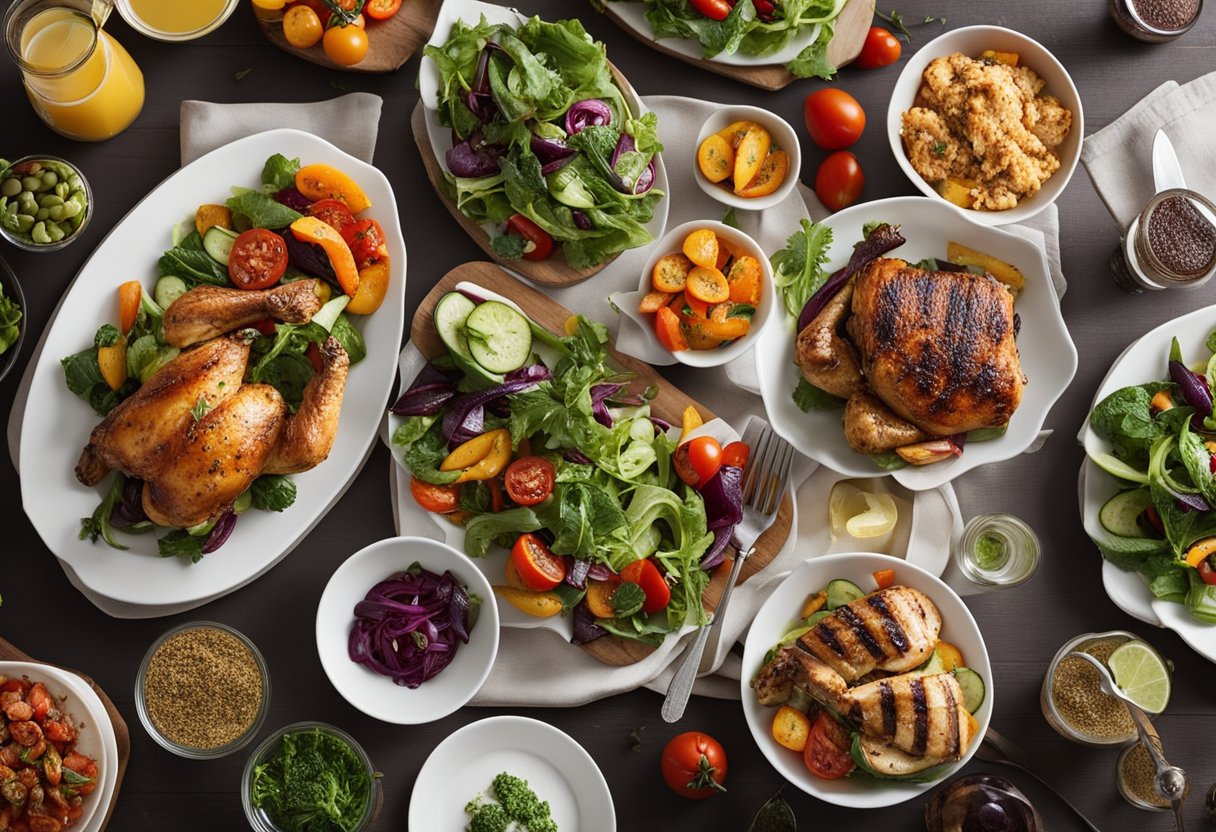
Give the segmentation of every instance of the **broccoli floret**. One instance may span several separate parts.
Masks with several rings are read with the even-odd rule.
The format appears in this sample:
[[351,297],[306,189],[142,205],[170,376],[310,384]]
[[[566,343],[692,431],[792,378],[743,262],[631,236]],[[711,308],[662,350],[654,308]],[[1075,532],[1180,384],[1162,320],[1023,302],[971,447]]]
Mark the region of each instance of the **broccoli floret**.
[[315,729],[285,735],[275,756],[255,769],[253,785],[253,803],[267,813],[277,826],[291,832],[350,832],[358,823],[370,798],[371,783],[361,761],[351,747],[341,739]]
[[539,799],[525,780],[504,772],[497,775],[493,780],[492,787],[495,795],[510,819],[528,825],[529,832],[537,822],[550,816],[550,808],[548,803]]
[[466,812],[471,818],[470,823],[466,828],[466,832],[507,832],[510,824],[510,820],[502,806],[496,803],[483,802],[480,797],[469,803],[466,807]]

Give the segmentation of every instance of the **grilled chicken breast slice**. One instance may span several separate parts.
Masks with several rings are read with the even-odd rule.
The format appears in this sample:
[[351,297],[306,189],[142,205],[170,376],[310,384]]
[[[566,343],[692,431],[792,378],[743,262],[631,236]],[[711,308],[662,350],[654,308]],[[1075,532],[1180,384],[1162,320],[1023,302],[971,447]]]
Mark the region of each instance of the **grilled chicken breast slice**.
[[777,706],[787,702],[795,688],[800,689],[816,701],[839,710],[844,700],[847,689],[844,679],[835,671],[805,651],[794,645],[786,645],[757,675],[751,684],[760,704],[766,706]]
[[939,612],[931,599],[916,589],[903,586],[895,586],[865,596],[839,608],[798,639],[797,645],[841,675],[846,682],[854,682],[875,669],[896,673],[912,670],[927,660],[937,644],[942,622]]
[[1020,403],[1025,382],[1015,341],[1012,295],[994,277],[963,272],[930,271],[916,268],[897,258],[878,258],[857,276],[847,330],[861,357],[861,368],[871,389],[898,415],[933,435],[948,436],[982,428],[1004,427]]
[[908,674],[875,681],[849,689],[844,695],[847,705],[842,711],[866,735],[884,740],[898,750],[914,757],[925,757],[937,760],[957,760],[965,753],[975,734],[976,724],[963,705],[963,693],[952,673],[929,675]]

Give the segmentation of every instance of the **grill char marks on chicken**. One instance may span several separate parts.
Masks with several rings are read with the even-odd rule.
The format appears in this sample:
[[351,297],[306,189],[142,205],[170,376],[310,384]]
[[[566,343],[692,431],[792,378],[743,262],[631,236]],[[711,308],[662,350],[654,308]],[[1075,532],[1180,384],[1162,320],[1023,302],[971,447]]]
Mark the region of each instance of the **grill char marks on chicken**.
[[868,736],[879,739],[912,756],[946,760],[958,759],[969,745],[974,732],[974,722],[963,705],[962,691],[952,673],[929,675],[903,675],[871,682],[852,688],[845,695],[847,706],[841,710]]

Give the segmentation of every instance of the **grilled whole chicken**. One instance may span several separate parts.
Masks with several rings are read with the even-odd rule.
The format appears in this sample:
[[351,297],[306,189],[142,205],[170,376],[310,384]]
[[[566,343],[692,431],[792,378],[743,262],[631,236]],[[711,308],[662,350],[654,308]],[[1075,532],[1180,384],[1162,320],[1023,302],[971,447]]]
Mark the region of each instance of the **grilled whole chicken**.
[[876,396],[867,390],[852,394],[846,404],[844,414],[844,435],[850,446],[861,453],[874,454],[893,450],[900,447],[928,440],[932,437],[910,422],[901,418]]
[[287,323],[306,324],[321,307],[320,292],[321,280],[311,279],[281,284],[265,290],[242,290],[207,285],[197,287],[182,295],[166,309],[163,323],[166,343],[181,348],[211,339],[268,318]]

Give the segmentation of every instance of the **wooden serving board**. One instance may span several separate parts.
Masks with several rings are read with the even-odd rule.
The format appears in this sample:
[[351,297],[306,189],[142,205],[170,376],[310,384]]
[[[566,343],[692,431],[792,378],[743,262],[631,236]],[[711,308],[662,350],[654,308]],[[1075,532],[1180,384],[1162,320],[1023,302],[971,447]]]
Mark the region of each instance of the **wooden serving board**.
[[[713,60],[694,58],[676,51],[653,39],[648,31],[640,31],[629,25],[614,11],[614,6],[621,2],[640,2],[640,0],[610,0],[604,3],[603,13],[641,42],[660,52],[690,64],[762,89],[773,91],[779,90],[800,79],[780,64],[745,66],[729,65]],[[852,62],[860,53],[874,16],[876,0],[849,0],[836,20],[834,34],[827,51],[828,62],[838,69]]]
[[[462,282],[473,283],[512,300],[536,323],[556,333],[562,333],[566,322],[572,313],[554,300],[517,280],[495,264],[484,262],[462,264],[446,274],[424,298],[414,317],[411,329],[411,340],[425,358],[433,359],[446,353],[433,324],[433,311],[439,299]],[[715,417],[711,411],[668,382],[651,366],[635,358],[622,354],[610,346],[609,351],[618,366],[633,373],[641,385],[657,384],[659,393],[651,403],[654,414],[678,425],[684,409],[691,405],[696,407],[707,421]],[[742,583],[773,560],[784,544],[792,528],[793,510],[792,501],[787,493],[774,523],[759,539],[754,553],[744,564],[737,583]],[[655,649],[647,645],[613,636],[606,636],[583,646],[586,651],[608,665],[631,665],[647,656]],[[703,595],[704,605],[709,612],[715,610],[730,572],[730,560],[715,571]]]
[[[130,735],[125,721],[106,693],[88,675],[66,668],[60,668],[78,676],[88,684],[101,700],[113,726],[117,747],[118,765],[115,786],[98,832],[103,832],[110,821],[122,785],[130,754]],[[47,664],[29,656],[4,639],[0,637],[0,660]]]
[[[567,265],[559,249],[549,258],[543,261],[531,261],[523,259],[504,261],[499,258],[491,245],[490,236],[482,226],[462,214],[455,204],[447,198],[441,186],[444,180],[444,170],[435,154],[429,138],[423,102],[419,101],[414,110],[411,119],[411,128],[428,177],[441,201],[464,230],[481,248],[487,255],[538,284],[556,286],[565,286],[582,282],[600,271],[615,259],[616,255],[593,267],[577,270]],[[636,93],[621,73],[609,63],[615,82],[626,94],[637,98]]]
[[366,27],[369,44],[368,53],[362,61],[352,66],[342,66],[329,59],[320,44],[304,49],[293,46],[288,42],[283,32],[282,20],[268,20],[259,15],[257,19],[263,32],[270,41],[283,50],[318,65],[337,70],[366,73],[383,73],[395,71],[405,64],[430,38],[443,0],[405,0],[397,14],[385,21],[368,21]]

